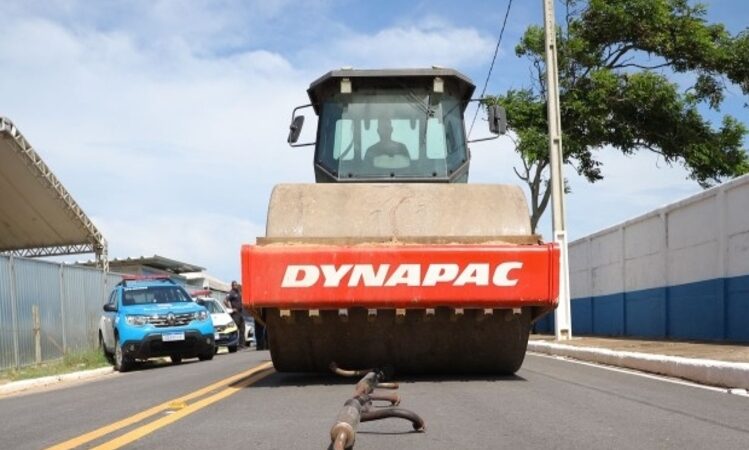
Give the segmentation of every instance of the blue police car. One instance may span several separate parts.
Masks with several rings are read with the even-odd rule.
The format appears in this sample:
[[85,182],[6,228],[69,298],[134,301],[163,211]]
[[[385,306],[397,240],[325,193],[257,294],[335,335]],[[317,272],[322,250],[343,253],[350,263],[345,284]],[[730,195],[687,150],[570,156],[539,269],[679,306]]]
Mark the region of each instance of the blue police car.
[[197,357],[201,360],[212,360],[215,350],[215,332],[210,315],[206,309],[192,301],[191,297],[183,288],[167,277],[124,277],[122,281],[116,285],[104,307],[99,326],[99,344],[106,358],[113,364],[115,369],[121,372],[128,371],[136,360],[143,360],[153,357],[169,356],[173,364],[179,364],[183,358]]

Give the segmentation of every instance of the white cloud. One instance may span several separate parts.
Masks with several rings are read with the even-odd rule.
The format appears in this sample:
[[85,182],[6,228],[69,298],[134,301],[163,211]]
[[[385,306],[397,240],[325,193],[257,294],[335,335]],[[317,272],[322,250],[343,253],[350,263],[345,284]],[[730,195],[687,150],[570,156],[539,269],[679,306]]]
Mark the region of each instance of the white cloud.
[[[572,192],[565,197],[568,236],[573,240],[634,217],[701,191],[700,187],[695,181],[687,179],[688,173],[681,165],[668,166],[655,154],[645,151],[629,156],[613,149],[601,149],[597,156],[602,163],[603,180],[591,184],[575,172],[574,168],[568,165],[563,169]],[[491,142],[472,146],[472,182],[494,182],[521,185],[528,197],[529,191],[522,181],[517,178],[512,169],[523,167],[509,138],[501,138]],[[551,206],[550,204],[537,229],[548,240],[551,236]],[[476,127],[481,128],[486,122],[477,121]]]
[[404,24],[383,29],[369,34],[352,31],[343,32],[324,45],[301,52],[302,59],[318,66],[334,67],[351,66],[357,68],[404,68],[440,66],[449,67],[474,67],[484,63],[489,58],[494,47],[493,38],[481,34],[474,28],[453,26],[442,20],[431,18],[418,24]]
[[241,245],[255,242],[247,236],[264,236],[264,225],[227,214],[203,213],[197,204],[194,212],[174,213],[151,215],[141,221],[131,217],[123,217],[110,219],[94,217],[103,234],[109,238],[110,253],[119,257],[151,256],[155,254],[210,268],[211,272],[227,280],[239,278],[239,262]]
[[570,168],[565,168],[573,193],[567,196],[567,211],[569,234],[573,240],[609,226],[619,223],[701,191],[696,181],[688,179],[688,171],[679,165],[670,166],[654,153],[646,151],[630,156],[625,155],[613,149],[603,149],[600,158],[604,164],[603,168],[604,180],[591,185]]
[[[261,235],[271,186],[280,182],[312,182],[311,148],[290,149],[285,142],[292,107],[305,103],[308,83],[329,69],[347,65],[358,67],[415,67],[436,64],[470,69],[485,64],[494,49],[494,39],[468,26],[459,26],[434,16],[417,23],[397,23],[369,33],[326,22],[326,39],[297,40],[300,46],[281,52],[269,45],[254,45],[260,34],[293,7],[284,0],[269,2],[193,2],[186,11],[182,2],[95,5],[67,1],[44,5],[17,3],[7,10],[0,47],[0,113],[12,118],[109,240],[112,257],[159,254],[206,267],[220,277],[231,278],[237,276],[239,245]],[[615,153],[604,158],[606,180],[591,186],[570,176],[575,193],[568,199],[568,215],[572,237],[621,220],[698,189],[679,169],[653,170],[650,160],[629,160]],[[472,181],[518,183],[511,169],[518,161],[507,138],[473,146]],[[296,20],[326,2],[321,0],[293,6]],[[486,123],[478,120],[473,137],[485,135]],[[314,131],[314,119],[305,124],[306,134]]]
[[286,17],[289,11],[314,11],[320,9],[327,0],[309,0],[300,5],[288,0],[139,0],[100,2],[95,5],[88,1],[74,0],[49,0],[41,2],[33,0],[11,0],[4,3],[4,24],[12,23],[14,19],[32,17],[51,21],[76,32],[123,33],[131,35],[140,46],[157,48],[178,41],[184,42],[199,55],[228,48],[237,48],[263,37],[256,32],[269,24],[275,25],[278,21]]
[[[184,40],[168,40],[159,45],[142,47],[136,36],[119,31],[76,30],[48,19],[32,17],[11,20],[0,43],[0,94],[3,110],[20,128],[88,214],[93,216],[109,241],[113,258],[157,253],[205,266],[218,275],[236,276],[239,244],[263,234],[262,230],[245,223],[263,223],[271,186],[280,181],[312,181],[310,152],[291,150],[285,143],[291,107],[306,102],[306,86],[313,75],[298,71],[280,54],[260,49],[210,57],[197,55]],[[205,221],[219,216],[225,228],[210,228]]]

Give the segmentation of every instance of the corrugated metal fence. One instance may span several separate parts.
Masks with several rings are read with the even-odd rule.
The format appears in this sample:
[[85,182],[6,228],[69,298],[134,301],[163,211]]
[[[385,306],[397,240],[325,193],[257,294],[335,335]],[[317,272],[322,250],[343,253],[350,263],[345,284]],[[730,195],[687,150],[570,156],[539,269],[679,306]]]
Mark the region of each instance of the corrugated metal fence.
[[74,266],[39,260],[0,255],[0,369],[18,367],[63,357],[66,353],[93,349],[97,345],[98,320],[109,290],[122,278],[118,275],[105,273],[97,269]]

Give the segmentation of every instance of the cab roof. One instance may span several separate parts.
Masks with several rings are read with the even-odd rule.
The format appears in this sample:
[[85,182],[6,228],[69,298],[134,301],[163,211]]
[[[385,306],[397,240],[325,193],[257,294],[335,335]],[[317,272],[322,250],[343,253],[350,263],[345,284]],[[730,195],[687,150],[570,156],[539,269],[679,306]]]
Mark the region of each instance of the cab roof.
[[434,68],[401,69],[342,69],[328,72],[311,83],[307,92],[311,102],[318,112],[318,105],[327,98],[340,91],[340,81],[345,78],[350,79],[354,92],[359,86],[372,87],[396,87],[400,85],[431,86],[436,77],[442,78],[445,83],[446,91],[467,102],[473,94],[475,86],[468,77],[453,69],[432,67]]

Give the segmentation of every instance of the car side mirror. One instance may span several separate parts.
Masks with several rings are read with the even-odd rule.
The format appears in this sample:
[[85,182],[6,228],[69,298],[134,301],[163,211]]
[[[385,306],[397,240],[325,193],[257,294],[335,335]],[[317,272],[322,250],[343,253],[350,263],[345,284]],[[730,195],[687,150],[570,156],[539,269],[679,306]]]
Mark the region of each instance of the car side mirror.
[[292,119],[292,123],[289,127],[289,134],[287,140],[288,144],[295,144],[298,140],[301,133],[304,122],[305,117],[300,115],[301,116],[296,116]]
[[499,135],[505,134],[507,129],[506,110],[502,107],[498,105],[489,105],[487,108],[488,119],[489,125],[489,129],[491,133]]
[[116,306],[108,303],[103,306],[103,310],[106,312],[116,312],[117,310]]

